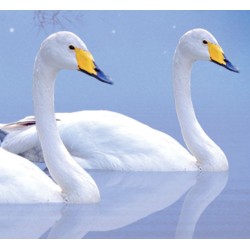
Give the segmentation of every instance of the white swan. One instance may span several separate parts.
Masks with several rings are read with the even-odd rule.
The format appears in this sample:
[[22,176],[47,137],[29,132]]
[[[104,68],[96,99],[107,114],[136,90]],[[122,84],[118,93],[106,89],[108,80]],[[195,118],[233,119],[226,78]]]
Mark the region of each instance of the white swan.
[[33,99],[37,130],[41,143],[46,164],[52,177],[56,181],[54,182],[43,172],[36,166],[25,159],[4,150],[0,148],[0,203],[36,203],[59,202],[82,203],[89,203],[98,202],[100,198],[99,190],[96,184],[89,174],[74,161],[63,144],[58,133],[54,113],[54,98],[53,91],[57,72],[62,69],[73,69],[83,71],[93,76],[102,81],[112,83],[96,65],[93,58],[82,41],[75,35],[69,32],[58,32],[48,37],[42,44],[35,61],[33,76]]
[[[201,29],[195,29],[188,32],[182,36],[177,46],[174,57],[173,66],[173,84],[176,107],[176,111],[178,116],[181,129],[185,142],[192,155],[182,146],[178,142],[168,135],[153,129],[137,121],[123,115],[117,113],[106,111],[83,111],[72,113],[67,113],[57,114],[58,122],[57,122],[60,135],[66,147],[77,162],[84,168],[97,169],[160,171],[204,170],[211,171],[221,171],[229,169],[227,159],[223,152],[206,134],[198,122],[195,115],[192,103],[190,89],[190,81],[192,65],[197,60],[204,60],[214,62],[230,70],[239,72],[226,58],[221,48],[214,37],[208,31]],[[2,147],[10,151],[28,158],[34,161],[43,161],[43,158],[34,126],[34,120],[31,116],[21,121],[1,127],[9,134],[2,136]],[[49,124],[45,113],[44,113],[42,122]],[[51,129],[42,124],[49,134]],[[53,93],[52,87],[50,90]]]

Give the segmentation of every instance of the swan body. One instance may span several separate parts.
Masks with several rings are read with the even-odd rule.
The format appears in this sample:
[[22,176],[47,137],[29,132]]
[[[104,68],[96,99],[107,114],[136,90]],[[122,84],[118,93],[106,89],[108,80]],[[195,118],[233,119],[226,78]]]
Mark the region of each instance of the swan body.
[[[195,158],[173,138],[163,133],[124,115],[109,111],[86,111],[88,110],[70,113],[62,113],[56,114],[58,129],[62,140],[72,156],[81,166],[87,169],[103,169],[136,171],[151,171],[149,170],[162,171],[167,170],[172,171],[196,169],[195,162]],[[43,156],[34,125],[26,126],[21,127],[19,122],[19,128],[11,128],[18,132],[14,135],[15,132],[10,132],[3,143],[11,143],[13,138],[15,144],[15,148],[9,144],[14,152],[19,154],[34,161],[43,162]],[[180,161],[175,161],[177,156]],[[31,121],[31,116],[27,120]],[[24,129],[21,133],[19,129]]]
[[3,149],[0,149],[0,203],[34,203],[41,202],[39,203],[56,202],[63,202],[64,200],[61,194],[62,192],[61,188],[57,185],[42,171],[35,165],[27,160],[21,157],[7,151]]
[[[195,115],[191,97],[190,82],[192,67],[193,63],[198,60],[212,61],[232,71],[239,72],[225,56],[221,48],[216,40],[208,31],[201,29],[194,29],[184,34],[181,38],[176,49],[173,61],[173,87],[177,114],[181,128],[182,134],[188,149],[186,149],[170,136],[147,126],[133,119],[120,114],[108,111],[81,111],[73,113],[57,114],[57,125],[63,142],[73,157],[83,168],[140,171],[195,171],[199,170],[210,171],[224,171],[228,169],[228,164],[226,156],[220,148],[209,138],[200,125]],[[1,130],[7,132],[6,137],[3,131],[2,142],[2,147],[10,151],[28,158],[34,161],[43,161],[43,156],[34,125],[35,121],[31,116],[21,121],[1,127]]]
[[0,203],[37,203],[58,202],[81,203],[89,203],[98,202],[100,198],[99,190],[95,182],[85,170],[74,161],[63,144],[58,134],[54,112],[54,98],[53,91],[57,73],[62,69],[73,69],[82,71],[104,82],[111,83],[111,81],[96,65],[93,58],[83,42],[75,34],[68,32],[58,32],[48,37],[42,44],[35,61],[33,75],[33,98],[37,132],[40,140],[45,162],[53,179],[51,179],[35,165],[23,158],[1,149],[0,152]]

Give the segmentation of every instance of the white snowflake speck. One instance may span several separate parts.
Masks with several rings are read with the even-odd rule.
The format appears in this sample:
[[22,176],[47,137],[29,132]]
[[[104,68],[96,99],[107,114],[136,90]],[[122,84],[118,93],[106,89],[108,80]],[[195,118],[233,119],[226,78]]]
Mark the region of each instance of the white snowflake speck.
[[16,32],[15,31],[15,30],[12,26],[10,29],[9,27],[9,32],[12,33]]

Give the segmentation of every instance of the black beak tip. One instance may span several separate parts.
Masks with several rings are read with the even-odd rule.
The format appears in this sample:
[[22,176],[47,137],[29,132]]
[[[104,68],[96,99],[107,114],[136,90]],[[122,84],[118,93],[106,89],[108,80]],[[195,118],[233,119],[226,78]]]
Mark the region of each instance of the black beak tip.
[[104,80],[97,77],[97,79],[101,81],[110,85],[114,85],[114,83],[112,79],[108,77],[107,76],[107,81],[106,79]]
[[96,66],[95,71],[96,69],[97,75],[95,77],[99,80],[108,84],[113,85],[114,83],[112,79],[108,76],[106,74],[105,75],[101,69]]
[[225,57],[225,59],[224,60],[226,64],[223,66],[226,68],[231,71],[232,71],[236,73],[240,73],[240,70],[236,67]]
[[91,74],[88,72],[84,70],[79,67],[78,70],[79,71],[84,73],[97,79],[102,82],[112,85],[114,84],[113,80],[108,76],[103,73],[99,68],[96,68],[96,70],[97,74],[95,75],[96,74]]

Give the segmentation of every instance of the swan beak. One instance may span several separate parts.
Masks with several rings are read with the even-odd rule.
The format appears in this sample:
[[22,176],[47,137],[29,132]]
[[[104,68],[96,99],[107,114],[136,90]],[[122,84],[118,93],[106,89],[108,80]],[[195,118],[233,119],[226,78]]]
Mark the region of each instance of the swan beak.
[[76,58],[78,65],[78,70],[83,72],[101,81],[109,84],[113,84],[113,82],[111,78],[109,76],[105,75],[95,63],[94,59],[90,52],[77,48],[75,48]]
[[238,73],[239,73],[239,69],[238,69],[228,60],[224,54],[224,53],[221,47],[218,45],[211,43],[208,42],[208,48],[210,56],[211,61],[220,65],[226,68],[231,71]]

